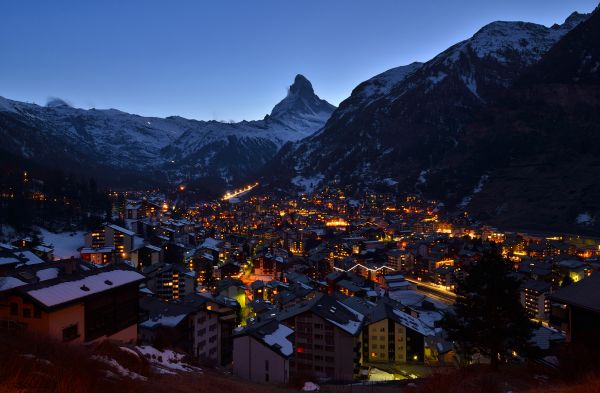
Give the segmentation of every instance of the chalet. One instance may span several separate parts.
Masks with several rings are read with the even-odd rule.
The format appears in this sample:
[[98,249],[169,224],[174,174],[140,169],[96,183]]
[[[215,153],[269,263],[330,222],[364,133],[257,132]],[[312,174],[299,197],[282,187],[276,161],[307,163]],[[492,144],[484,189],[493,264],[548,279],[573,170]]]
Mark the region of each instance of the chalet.
[[0,248],[15,247],[21,249],[30,250],[38,257],[45,261],[53,260],[54,257],[53,252],[54,251],[52,246],[44,243],[34,241],[31,237],[25,237],[12,242],[10,246],[5,244],[0,247]]
[[138,286],[146,279],[143,275],[122,264],[109,266],[99,269],[73,259],[54,263],[55,267],[40,266],[36,265],[36,271],[32,273],[31,266],[16,270],[10,278],[4,278],[3,290],[0,294],[0,320],[13,323],[26,330],[67,342],[77,342],[84,343],[104,338],[127,342],[135,342],[137,338],[138,308]]
[[596,273],[575,283],[560,289],[553,293],[550,297],[552,304],[550,323],[561,330],[566,332],[568,341],[579,342],[585,342],[585,340],[595,340],[600,332],[600,274]]
[[420,320],[402,311],[402,305],[392,300],[383,298],[373,307],[360,310],[365,313],[365,321],[361,337],[363,364],[375,364],[379,363],[388,364],[423,363],[426,355],[426,338],[435,336],[435,332]]
[[187,296],[181,300],[181,304],[192,308],[194,312],[191,317],[192,334],[191,351],[192,355],[202,362],[223,366],[228,364],[232,361],[233,343],[233,332],[238,321],[237,317],[239,309],[239,304],[234,300],[220,296],[214,297],[209,294],[201,294],[195,293]]
[[163,210],[161,205],[147,200],[127,200],[124,208],[125,215],[124,219],[129,220],[136,220],[149,217],[156,217]]
[[573,282],[577,282],[585,278],[588,274],[588,270],[586,266],[583,262],[577,260],[569,259],[567,260],[559,261],[557,268],[559,277],[563,278],[568,276]]
[[413,269],[414,259],[411,253],[404,250],[394,249],[386,252],[387,258],[387,266],[396,271],[405,271]]
[[442,265],[433,271],[435,283],[444,287],[448,289],[453,289],[457,283],[459,275],[461,274],[461,270],[459,267],[450,265]]
[[104,224],[103,226],[85,235],[85,248],[97,248],[114,247],[119,258],[124,259],[129,259],[131,251],[136,247],[136,238],[138,242],[140,239],[136,237],[134,232],[114,224]]
[[294,352],[293,345],[293,338],[294,330],[274,319],[268,319],[247,327],[234,336],[233,347],[233,375],[258,383],[289,383],[290,359]]
[[216,293],[221,296],[227,297],[236,300],[242,308],[246,306],[246,286],[241,280],[233,278],[226,278],[219,281],[217,285]]
[[416,290],[416,285],[406,280],[402,274],[396,273],[391,273],[393,274],[388,274],[384,276],[384,286],[386,290],[387,288],[388,293],[393,292],[400,290]]
[[130,257],[131,261],[135,267],[139,270],[141,270],[149,266],[155,265],[163,262],[163,251],[161,247],[156,246],[149,244],[145,244],[135,247],[131,252]]
[[359,370],[360,360],[360,346],[358,336],[362,329],[363,315],[349,308],[331,296],[320,294],[310,300],[284,310],[276,317],[280,322],[296,332],[293,338],[295,353],[294,357],[290,360],[290,376],[299,375],[343,381],[351,381]]
[[311,286],[301,282],[297,282],[291,284],[286,287],[280,289],[273,297],[273,303],[281,308],[285,308],[293,306],[300,303],[305,300],[309,300],[313,298],[317,294],[317,290]]
[[532,318],[547,320],[550,312],[550,300],[549,298],[552,288],[551,284],[547,282],[535,280],[529,280],[524,282],[521,288],[520,295],[521,303],[526,310],[527,314]]
[[117,259],[117,254],[115,246],[108,246],[106,247],[96,247],[98,248],[85,247],[80,250],[80,255],[83,260],[93,263],[96,265],[106,265],[115,262]]
[[194,292],[196,287],[195,272],[189,270],[182,265],[161,263],[148,266],[141,271],[148,277],[146,285],[148,289],[161,299],[172,300],[178,299]]
[[18,265],[24,263],[14,252],[8,251],[4,249],[0,249],[0,274],[11,271]]
[[191,316],[195,310],[188,305],[182,304],[175,302],[163,300],[159,298],[151,296],[145,296],[140,299],[140,310],[147,315],[147,319],[139,324],[139,339],[141,343],[159,346],[165,346],[191,353],[191,344],[189,339],[191,336]]
[[260,320],[264,316],[275,316],[277,310],[274,304],[268,301],[260,299],[255,299],[248,304],[252,311],[256,316],[256,318]]
[[261,252],[254,257],[252,261],[253,265],[253,275],[259,278],[264,279],[268,281],[272,279],[277,278],[284,272],[286,264],[284,258],[280,256],[276,256],[268,252]]
[[224,278],[239,277],[241,269],[239,263],[229,260],[218,267],[215,271],[215,276],[220,278]]

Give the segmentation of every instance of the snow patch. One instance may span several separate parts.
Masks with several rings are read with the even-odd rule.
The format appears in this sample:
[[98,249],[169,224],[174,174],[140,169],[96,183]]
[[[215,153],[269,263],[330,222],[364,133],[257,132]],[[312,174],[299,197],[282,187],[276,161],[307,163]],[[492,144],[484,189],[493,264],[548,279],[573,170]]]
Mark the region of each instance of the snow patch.
[[585,212],[580,214],[576,217],[576,223],[582,225],[593,225],[595,221],[595,220],[589,212]]
[[312,382],[305,382],[302,389],[303,391],[307,391],[316,392],[320,391],[320,386]]
[[289,356],[293,354],[293,343],[286,338],[295,332],[285,325],[279,324],[276,330],[270,334],[264,336],[264,342],[271,346],[279,345],[282,354]]
[[201,371],[201,369],[190,365],[184,362],[184,359],[186,355],[178,353],[168,349],[161,351],[151,346],[139,346],[135,348],[146,357],[148,361],[158,368],[163,368],[169,371],[196,372]]
[[91,358],[109,366],[115,370],[118,375],[128,378],[132,379],[137,380],[147,381],[147,377],[141,375],[132,371],[131,371],[124,367],[114,359],[110,358],[106,356],[100,356],[96,355]]
[[431,76],[427,78],[434,86],[444,80],[447,76],[447,74],[443,72],[439,71],[436,75]]
[[292,179],[292,184],[293,184],[301,189],[303,193],[309,194],[313,192],[321,181],[324,179],[324,175],[320,174],[315,175],[310,177],[297,176]]
[[48,269],[37,270],[36,275],[40,281],[44,281],[56,278],[59,274],[59,269],[57,268],[46,268]]
[[10,101],[3,97],[0,97],[0,112],[10,112],[17,113],[17,111],[14,106]]
[[0,277],[0,291],[3,291],[18,287],[26,284],[25,282],[13,277],[8,276],[10,277]]
[[51,244],[54,248],[54,252],[53,252],[55,259],[67,259],[71,257],[80,257],[79,249],[83,247],[85,242],[84,239],[86,233],[81,231],[77,232],[73,232],[53,233],[43,228],[39,228],[41,234],[42,242],[46,244]]

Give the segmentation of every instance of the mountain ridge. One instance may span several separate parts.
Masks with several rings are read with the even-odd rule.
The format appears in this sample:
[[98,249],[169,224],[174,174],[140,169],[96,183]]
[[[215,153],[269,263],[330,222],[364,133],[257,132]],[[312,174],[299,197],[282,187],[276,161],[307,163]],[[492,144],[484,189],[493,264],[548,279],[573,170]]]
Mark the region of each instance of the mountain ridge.
[[[335,107],[317,97],[309,81],[302,76],[289,89],[302,91],[302,107],[286,104],[295,98],[294,94],[286,96],[275,106],[280,108],[276,115],[257,120],[228,123],[194,120],[176,116],[164,118],[140,116],[115,109],[87,109],[73,108],[62,99],[52,98],[46,106],[42,106],[15,101],[0,97],[0,134],[7,142],[3,148],[33,160],[57,162],[56,157],[87,167],[97,167],[114,173],[107,176],[108,180],[120,171],[139,172],[151,178],[155,175],[167,182],[179,182],[208,177],[221,179],[223,187],[247,179],[272,158],[284,143],[301,139],[320,129]],[[310,91],[306,91],[306,82],[310,87]]]

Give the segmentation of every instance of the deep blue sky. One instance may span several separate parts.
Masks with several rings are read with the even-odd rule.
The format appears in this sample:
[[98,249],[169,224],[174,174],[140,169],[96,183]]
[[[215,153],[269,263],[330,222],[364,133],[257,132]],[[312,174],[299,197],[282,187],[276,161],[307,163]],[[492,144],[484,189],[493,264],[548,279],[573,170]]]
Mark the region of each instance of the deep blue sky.
[[295,74],[302,73],[312,82],[318,95],[336,105],[347,96],[357,84],[386,69],[416,61],[425,61],[451,45],[470,36],[485,24],[495,20],[525,20],[549,25],[562,22],[572,11],[591,12],[599,0],[435,0],[238,0],[188,1],[122,0],[118,1],[6,0],[0,8],[0,95],[8,98],[44,104],[49,96],[61,97],[79,107],[115,108],[139,114],[159,116],[178,115],[199,119],[237,120],[262,118],[283,97]]

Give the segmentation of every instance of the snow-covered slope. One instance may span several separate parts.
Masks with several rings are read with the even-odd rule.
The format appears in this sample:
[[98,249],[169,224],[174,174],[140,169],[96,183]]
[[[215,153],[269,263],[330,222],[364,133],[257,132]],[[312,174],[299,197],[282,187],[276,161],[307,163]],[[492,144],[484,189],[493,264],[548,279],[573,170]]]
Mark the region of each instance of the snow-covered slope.
[[138,116],[113,109],[103,110],[86,110],[74,108],[61,99],[51,99],[46,107],[14,101],[0,97],[0,135],[7,142],[3,148],[33,160],[44,161],[54,157],[54,164],[61,164],[60,157],[65,156],[72,165],[79,163],[88,168],[97,164],[106,167],[146,173],[160,172],[167,175],[162,180],[174,180],[216,176],[229,183],[253,173],[274,156],[281,146],[288,141],[296,141],[312,134],[323,126],[335,108],[316,96],[309,81],[298,74],[287,96],[273,109],[273,113],[262,120],[231,123],[192,120],[179,117],[159,118]]

